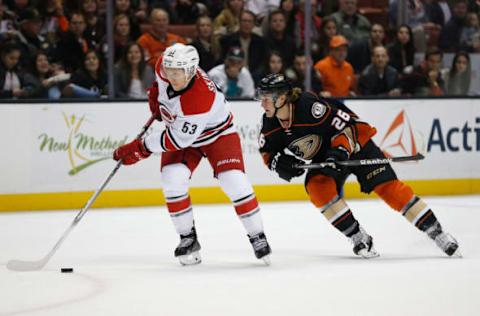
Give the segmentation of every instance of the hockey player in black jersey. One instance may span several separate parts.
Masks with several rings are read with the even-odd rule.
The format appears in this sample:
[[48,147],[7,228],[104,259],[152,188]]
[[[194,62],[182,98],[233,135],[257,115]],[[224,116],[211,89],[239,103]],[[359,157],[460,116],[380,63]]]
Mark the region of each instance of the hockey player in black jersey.
[[258,88],[258,97],[265,112],[263,116],[263,124],[259,141],[261,153],[266,165],[283,179],[288,181],[303,174],[305,169],[294,167],[307,161],[316,162],[331,162],[330,166],[320,169],[311,169],[306,173],[305,187],[312,203],[316,206],[332,225],[352,241],[354,253],[364,258],[378,257],[378,253],[374,249],[373,240],[360,225],[343,198],[339,194],[340,190],[349,174],[354,174],[360,183],[362,192],[368,193],[375,192],[391,207],[402,214],[406,219],[431,238],[443,252],[450,256],[454,254],[459,255],[457,241],[449,234],[445,232],[433,212],[422,199],[416,196],[410,187],[398,179],[391,165],[373,165],[344,168],[335,162],[353,159],[385,158],[384,154],[371,138],[375,135],[376,129],[362,120],[340,101],[321,99],[314,95],[291,87],[290,83],[281,74],[271,74],[262,79]]

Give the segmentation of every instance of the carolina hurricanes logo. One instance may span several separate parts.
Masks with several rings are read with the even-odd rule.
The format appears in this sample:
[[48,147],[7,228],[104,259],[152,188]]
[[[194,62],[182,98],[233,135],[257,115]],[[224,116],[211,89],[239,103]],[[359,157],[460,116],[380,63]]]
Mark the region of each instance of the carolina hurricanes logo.
[[419,132],[413,129],[409,118],[404,109],[394,118],[380,144],[380,146],[384,153],[387,157],[407,155],[416,155],[423,146],[423,137]]
[[161,104],[160,106],[160,110],[162,118],[163,121],[167,124],[171,124],[175,121],[176,117],[176,115],[171,114],[169,110],[165,105]]

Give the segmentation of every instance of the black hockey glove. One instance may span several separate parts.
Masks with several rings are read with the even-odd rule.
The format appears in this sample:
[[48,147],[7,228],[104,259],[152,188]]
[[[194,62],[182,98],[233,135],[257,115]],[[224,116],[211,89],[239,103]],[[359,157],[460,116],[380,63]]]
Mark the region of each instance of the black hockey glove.
[[339,178],[343,171],[344,167],[340,166],[335,162],[348,160],[349,156],[348,152],[342,147],[338,147],[336,148],[332,148],[328,150],[325,157],[325,162],[334,164],[334,166],[330,166],[324,167],[321,171],[322,173],[335,179]]
[[296,164],[304,164],[304,162],[298,159],[294,156],[285,154],[281,152],[278,152],[274,154],[273,153],[269,161],[269,169],[278,173],[279,177],[289,182],[290,182],[293,177],[297,177],[302,175],[305,171],[304,169],[300,169],[295,167]]

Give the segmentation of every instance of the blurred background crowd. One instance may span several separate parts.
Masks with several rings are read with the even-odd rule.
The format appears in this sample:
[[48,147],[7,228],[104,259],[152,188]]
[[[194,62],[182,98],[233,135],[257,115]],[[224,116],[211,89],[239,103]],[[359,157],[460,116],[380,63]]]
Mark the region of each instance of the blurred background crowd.
[[457,96],[480,95],[480,0],[114,0],[17,0],[0,0],[0,99],[122,98],[127,99],[144,99],[154,76],[155,61],[169,45],[179,42],[194,45],[199,51],[201,68],[208,73],[229,98],[250,98],[254,96],[255,84],[266,73],[284,73],[295,85],[327,97],[380,96]]

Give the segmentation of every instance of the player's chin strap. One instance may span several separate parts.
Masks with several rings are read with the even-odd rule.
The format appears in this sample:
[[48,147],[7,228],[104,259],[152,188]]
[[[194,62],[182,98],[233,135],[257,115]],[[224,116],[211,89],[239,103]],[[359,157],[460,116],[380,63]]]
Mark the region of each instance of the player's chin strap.
[[276,116],[279,109],[283,108],[286,105],[290,105],[289,108],[289,116],[288,120],[284,120],[278,119],[281,125],[284,129],[288,129],[292,126],[293,109],[292,105],[289,101],[288,95],[289,93],[286,94],[286,98],[284,102],[278,107],[276,106],[276,102],[280,96],[275,93],[272,97],[275,110],[274,114],[274,118],[275,117],[279,118]]

